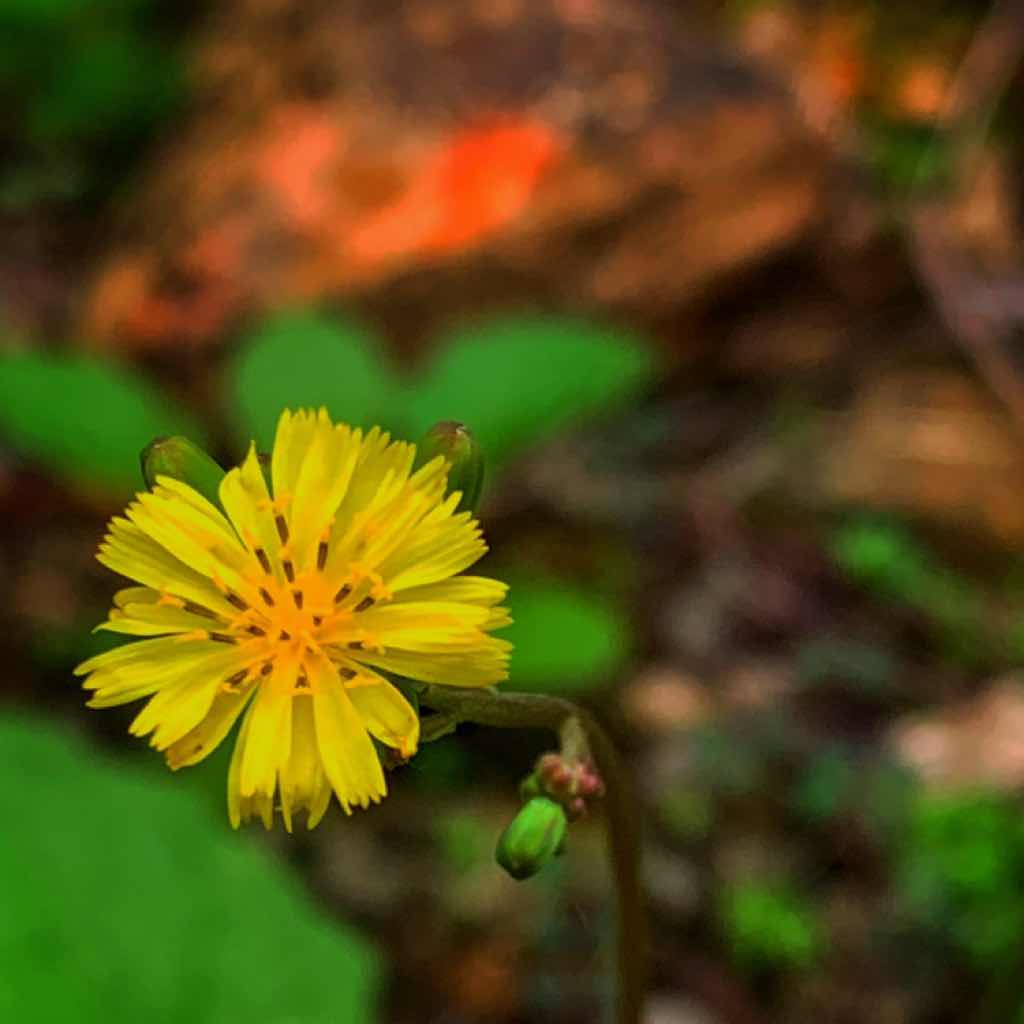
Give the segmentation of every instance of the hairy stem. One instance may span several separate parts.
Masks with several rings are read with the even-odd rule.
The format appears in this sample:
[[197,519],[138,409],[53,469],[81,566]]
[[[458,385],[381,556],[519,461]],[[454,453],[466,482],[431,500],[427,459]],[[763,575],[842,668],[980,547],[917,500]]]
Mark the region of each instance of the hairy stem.
[[419,695],[423,704],[456,720],[501,728],[537,728],[551,730],[563,736],[577,728],[582,730],[592,758],[605,786],[606,835],[615,888],[617,935],[617,1024],[640,1024],[646,982],[647,944],[646,920],[640,883],[639,828],[631,786],[616,749],[604,730],[591,714],[568,700],[542,695],[436,686],[427,686]]

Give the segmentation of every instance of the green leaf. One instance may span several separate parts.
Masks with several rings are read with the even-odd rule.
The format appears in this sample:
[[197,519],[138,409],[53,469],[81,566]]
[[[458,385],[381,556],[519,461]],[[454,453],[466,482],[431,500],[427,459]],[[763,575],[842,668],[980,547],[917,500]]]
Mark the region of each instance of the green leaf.
[[511,662],[510,685],[519,690],[567,693],[582,691],[609,681],[622,666],[629,653],[630,635],[628,624],[616,608],[604,599],[562,582],[550,581],[512,581],[509,598],[514,624],[498,634],[514,644]]
[[30,107],[29,128],[34,141],[45,143],[70,137],[84,139],[105,138],[144,128],[168,112],[182,95],[182,69],[179,59],[168,49],[129,29],[115,28],[88,37],[67,50],[52,79],[39,91]]
[[379,958],[356,933],[327,921],[312,907],[294,878],[243,834],[235,834],[209,813],[201,800],[166,778],[135,773],[99,755],[75,735],[35,717],[8,715],[0,719],[0,770],[17,784],[2,787],[0,807],[6,821],[15,823],[0,845],[0,876],[7,880],[0,931],[4,967],[0,981],[0,1020],[127,1024],[149,1019],[167,1024],[220,1024],[229,1021],[371,1024],[380,969]]
[[636,395],[651,379],[654,364],[650,352],[630,334],[574,318],[536,315],[494,319],[451,336],[411,394],[409,406],[415,432],[422,433],[438,420],[457,420],[467,425],[479,442],[490,461],[502,461],[585,417],[603,411]]
[[108,489],[119,494],[142,488],[138,465],[139,451],[156,436],[183,433],[203,443],[204,434],[195,422],[137,373],[106,360],[84,355],[26,352],[0,355],[0,437],[18,452],[38,461],[75,484],[91,489]]
[[728,885],[723,892],[720,911],[721,921],[735,959],[749,967],[810,968],[823,951],[823,939],[818,921],[809,903],[797,893],[777,886],[754,882],[745,882]]
[[281,313],[263,322],[247,340],[231,368],[229,387],[240,441],[246,445],[253,437],[262,449],[270,450],[281,409],[325,406],[336,420],[360,426],[394,426],[391,411],[397,407],[395,380],[380,357],[371,335],[354,321],[307,310]]

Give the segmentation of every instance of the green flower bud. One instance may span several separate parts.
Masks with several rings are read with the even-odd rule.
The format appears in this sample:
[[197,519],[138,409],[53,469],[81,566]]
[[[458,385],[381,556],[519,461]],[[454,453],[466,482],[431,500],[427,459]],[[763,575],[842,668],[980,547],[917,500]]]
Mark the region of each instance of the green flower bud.
[[417,463],[422,466],[441,454],[449,463],[448,487],[450,492],[461,491],[462,497],[458,507],[459,511],[469,510],[475,513],[479,502],[483,486],[485,466],[482,450],[469,430],[463,424],[453,421],[441,421],[430,429],[419,443],[417,451]]
[[217,462],[195,443],[183,436],[156,438],[142,450],[140,457],[142,474],[147,486],[151,488],[156,484],[158,476],[167,476],[187,484],[219,507],[219,486],[226,473]]
[[553,857],[561,852],[567,829],[566,813],[560,805],[545,797],[535,797],[527,802],[501,835],[496,848],[496,860],[514,879],[523,880],[535,874]]

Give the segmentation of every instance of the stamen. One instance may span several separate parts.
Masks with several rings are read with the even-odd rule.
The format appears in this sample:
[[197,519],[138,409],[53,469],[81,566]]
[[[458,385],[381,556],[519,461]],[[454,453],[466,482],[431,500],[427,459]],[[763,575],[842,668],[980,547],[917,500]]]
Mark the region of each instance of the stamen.
[[295,574],[293,563],[288,559],[284,559],[282,562],[282,568],[289,583],[294,582]]
[[312,615],[312,622],[315,627],[317,627],[321,625],[323,621],[323,617],[319,615]]
[[289,532],[287,522],[282,514],[278,513],[275,517],[275,524],[282,544],[287,544],[289,539]]
[[292,593],[293,598],[297,609],[300,610],[303,608],[304,596],[301,590],[296,589]]
[[247,631],[251,634],[255,636],[266,636],[266,631],[259,626],[253,624],[246,627]]
[[287,631],[282,629],[279,636],[280,640],[287,642],[291,640],[291,634]]
[[308,677],[304,669],[299,672],[295,685],[295,691],[304,690],[310,690],[310,685]]
[[260,588],[259,592],[262,599],[268,606],[272,607],[276,604],[269,592],[264,588]]
[[237,642],[236,638],[224,633],[218,632],[211,632],[209,635],[209,639],[217,642],[233,644]]
[[262,666],[260,670],[260,676],[265,677],[271,673],[273,669],[273,661],[266,661]]
[[339,676],[344,680],[350,680],[355,678],[357,674],[356,671],[346,667],[339,667],[338,670]]
[[350,583],[345,583],[337,592],[334,598],[334,603],[339,603],[347,598],[351,593],[353,588]]
[[229,590],[225,595],[226,600],[236,608],[241,611],[248,611],[249,606],[240,596]]
[[272,572],[272,567],[266,550],[262,547],[257,547],[254,552],[264,572],[269,576]]
[[365,650],[365,646],[362,640],[356,640],[348,643],[347,645],[350,649],[357,650]]
[[227,678],[222,685],[221,689],[225,692],[237,692],[240,685],[245,681],[248,676],[248,669],[243,669],[236,672]]
[[325,568],[329,552],[329,546],[327,541],[321,540],[318,545],[317,558],[317,568],[320,572]]
[[362,599],[355,607],[354,611],[359,612],[369,609],[375,602],[375,598],[368,596]]
[[[213,619],[220,618],[213,611],[190,600],[186,600],[177,606],[192,614]],[[164,603],[162,599],[157,603]],[[175,601],[180,600],[175,598]]]

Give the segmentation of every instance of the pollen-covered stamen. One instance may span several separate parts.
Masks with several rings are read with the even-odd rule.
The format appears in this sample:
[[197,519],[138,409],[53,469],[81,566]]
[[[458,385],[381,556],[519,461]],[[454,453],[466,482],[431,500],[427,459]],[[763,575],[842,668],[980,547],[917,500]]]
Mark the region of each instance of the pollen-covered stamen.
[[229,590],[226,590],[225,595],[225,599],[236,608],[241,611],[248,611],[249,605],[240,596]]
[[346,582],[346,583],[342,585],[335,595],[334,599],[334,603],[341,603],[352,593],[353,589],[352,585]]
[[329,552],[329,545],[327,540],[321,539],[318,545],[316,565],[318,571],[323,571],[326,565]]
[[221,691],[228,693],[237,693],[241,691],[242,685],[250,679],[250,669],[242,669],[227,677],[221,685]]
[[260,587],[259,592],[262,599],[267,606],[271,607],[275,607],[275,602],[272,596],[265,587]]
[[209,632],[209,639],[216,642],[233,644],[238,642],[237,638],[221,632]]
[[373,606],[376,602],[375,598],[368,595],[361,600],[355,607],[355,612],[361,612],[366,610]]
[[300,611],[303,607],[304,599],[303,591],[299,589],[294,589],[292,594],[296,608]]

